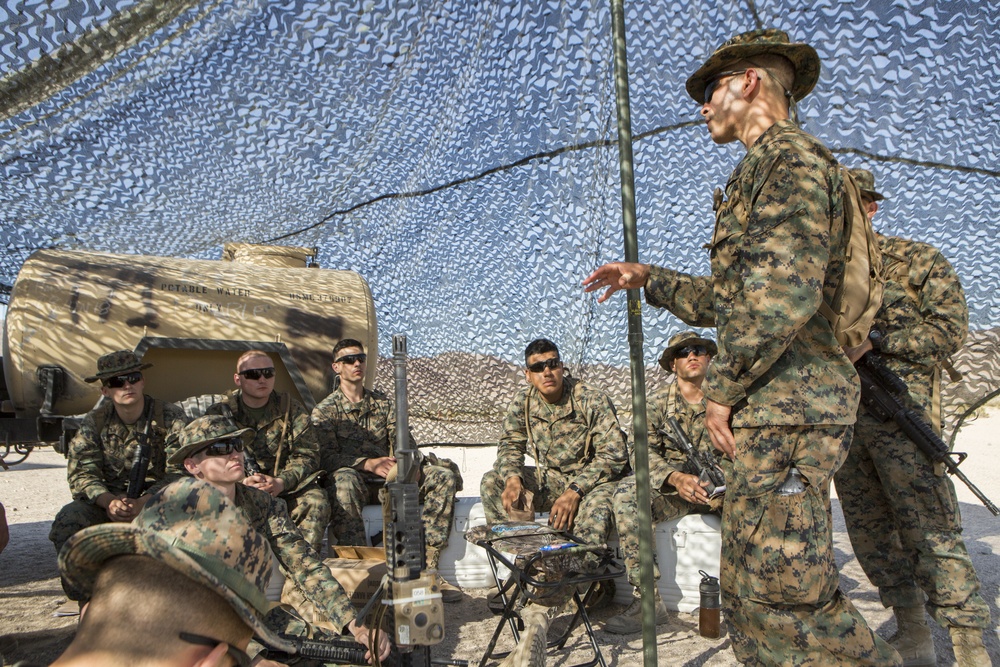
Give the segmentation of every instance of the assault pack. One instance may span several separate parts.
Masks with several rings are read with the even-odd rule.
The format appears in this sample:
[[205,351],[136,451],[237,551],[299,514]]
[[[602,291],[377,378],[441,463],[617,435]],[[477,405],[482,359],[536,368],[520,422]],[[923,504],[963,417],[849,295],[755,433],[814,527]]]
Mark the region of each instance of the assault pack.
[[881,305],[885,280],[883,274],[881,253],[872,224],[865,209],[860,188],[845,166],[838,165],[844,188],[844,236],[848,240],[843,278],[836,290],[832,303],[822,302],[818,311],[831,323],[838,342],[845,348],[856,347],[862,344],[869,332],[876,315]]

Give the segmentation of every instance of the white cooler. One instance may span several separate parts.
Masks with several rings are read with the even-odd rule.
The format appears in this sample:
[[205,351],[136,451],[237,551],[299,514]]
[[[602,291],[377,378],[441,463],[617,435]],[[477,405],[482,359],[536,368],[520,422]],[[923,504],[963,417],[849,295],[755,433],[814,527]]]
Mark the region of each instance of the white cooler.
[[[687,613],[696,610],[700,605],[699,586],[702,578],[698,570],[702,570],[715,577],[719,577],[721,562],[721,519],[712,514],[690,514],[676,520],[657,524],[654,528],[654,540],[661,577],[657,585],[666,608]],[[632,589],[625,574],[616,579],[615,603],[628,604],[632,598]]]

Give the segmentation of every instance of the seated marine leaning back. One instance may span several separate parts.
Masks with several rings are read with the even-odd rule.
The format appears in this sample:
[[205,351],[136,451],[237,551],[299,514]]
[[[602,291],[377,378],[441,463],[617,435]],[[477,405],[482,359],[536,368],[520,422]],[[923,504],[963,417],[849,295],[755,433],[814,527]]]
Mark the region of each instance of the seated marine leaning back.
[[[375,631],[357,623],[353,618],[355,612],[345,591],[291,520],[284,501],[256,488],[241,483],[244,477],[244,450],[254,438],[253,430],[239,427],[230,418],[219,415],[206,415],[191,422],[180,434],[179,445],[169,452],[169,462],[174,465],[182,465],[187,474],[207,482],[218,489],[245,515],[251,526],[267,540],[283,574],[294,583],[300,593],[335,627],[351,634],[357,642],[367,647]],[[302,626],[301,621],[275,608],[265,618],[268,628],[287,634],[296,634],[295,628]],[[390,651],[386,632],[377,632],[379,658],[384,660]],[[369,651],[368,660],[373,659]]]

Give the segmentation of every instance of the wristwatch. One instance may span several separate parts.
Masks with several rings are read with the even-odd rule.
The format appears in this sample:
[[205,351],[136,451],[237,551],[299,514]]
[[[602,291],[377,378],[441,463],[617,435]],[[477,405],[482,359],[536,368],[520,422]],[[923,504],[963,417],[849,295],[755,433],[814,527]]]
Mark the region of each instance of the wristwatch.
[[575,482],[568,485],[568,489],[578,494],[581,499],[585,496],[584,492]]

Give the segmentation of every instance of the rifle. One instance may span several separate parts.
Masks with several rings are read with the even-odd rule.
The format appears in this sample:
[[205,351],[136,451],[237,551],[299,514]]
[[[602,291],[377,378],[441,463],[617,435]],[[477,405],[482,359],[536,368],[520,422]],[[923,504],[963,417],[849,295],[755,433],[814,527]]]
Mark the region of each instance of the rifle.
[[140,498],[144,489],[146,476],[150,462],[151,448],[149,442],[150,429],[153,421],[152,399],[146,411],[146,423],[145,428],[137,438],[138,442],[130,471],[126,495],[130,499]]
[[942,463],[950,473],[963,482],[994,516],[1000,515],[1000,509],[957,468],[968,457],[967,453],[952,452],[940,437],[920,417],[914,410],[905,407],[899,398],[908,394],[908,387],[902,379],[888,368],[876,353],[868,351],[855,364],[861,383],[861,402],[869,414],[882,423],[893,420],[903,432],[927,457],[933,463]]
[[[243,451],[244,459],[244,470],[247,477],[262,473],[261,469],[252,452],[250,447],[246,446]],[[236,424],[235,417],[228,403],[221,403],[224,416],[228,418]]]
[[305,640],[294,637],[281,635],[283,639],[291,643],[294,647],[294,652],[288,653],[267,648],[267,658],[281,662],[283,662],[292,657],[315,659],[327,663],[350,665],[362,665],[367,664],[365,657],[367,649],[360,644],[351,640],[331,639],[324,641]]
[[677,420],[671,416],[666,419],[673,432],[673,436],[660,429],[656,429],[659,434],[676,442],[681,450],[687,457],[688,462],[685,467],[689,473],[697,476],[702,483],[707,482],[706,491],[710,498],[724,493],[726,489],[725,477],[717,459],[713,452],[696,450]]

